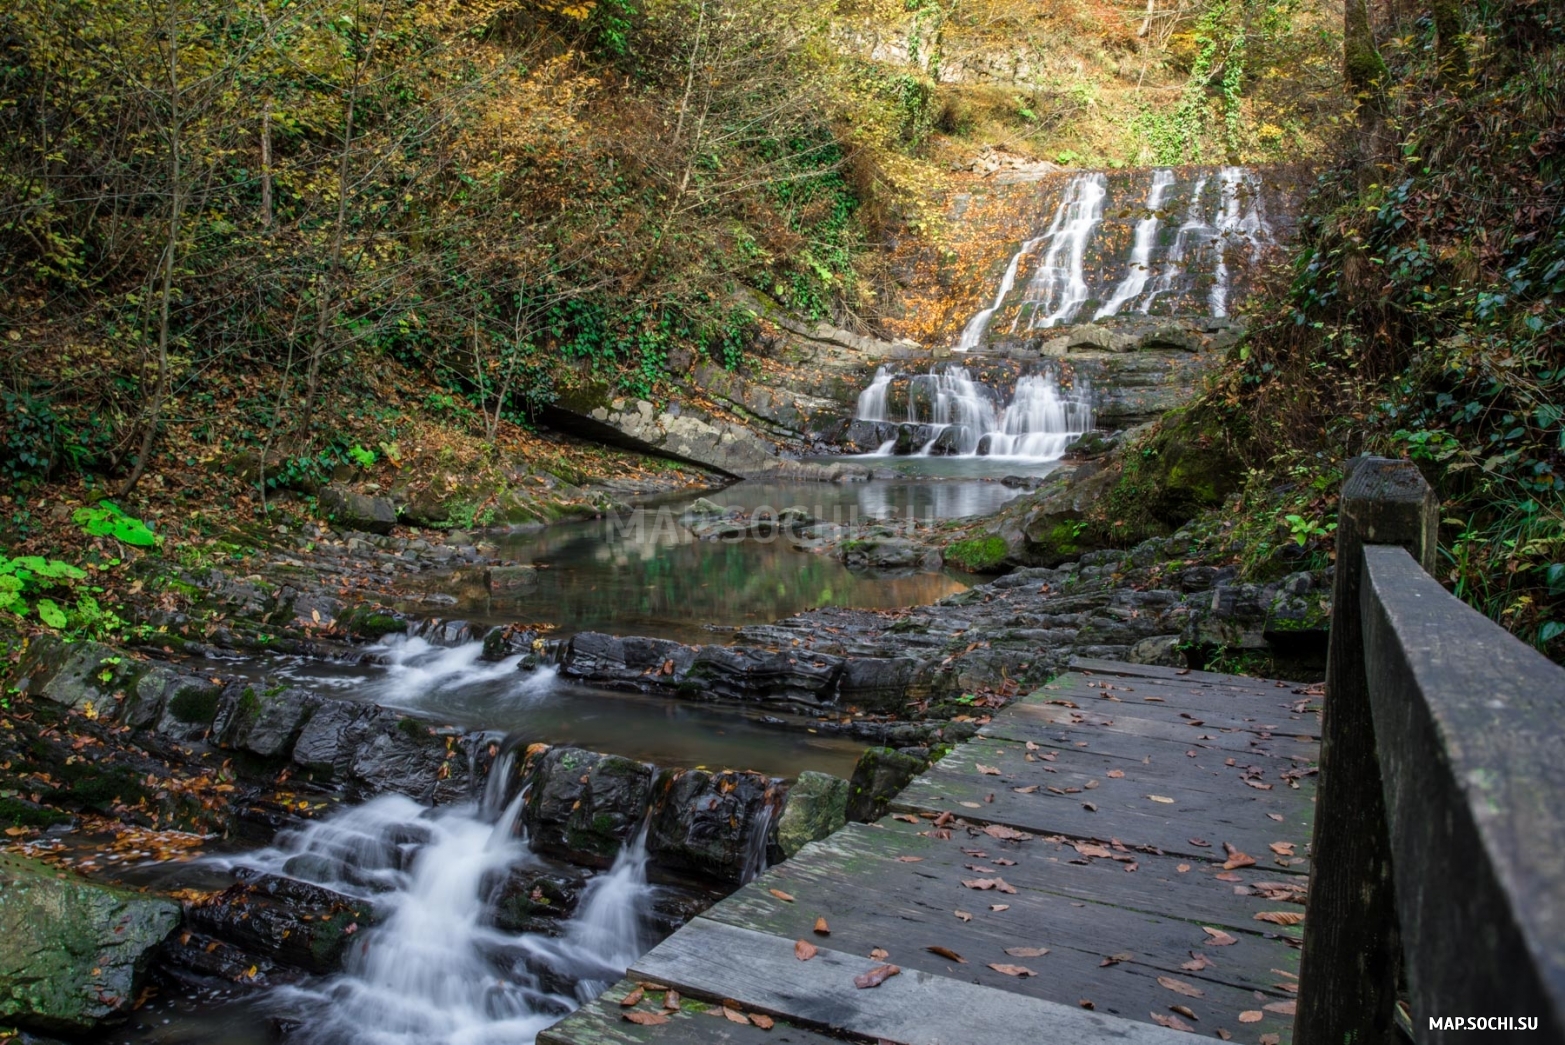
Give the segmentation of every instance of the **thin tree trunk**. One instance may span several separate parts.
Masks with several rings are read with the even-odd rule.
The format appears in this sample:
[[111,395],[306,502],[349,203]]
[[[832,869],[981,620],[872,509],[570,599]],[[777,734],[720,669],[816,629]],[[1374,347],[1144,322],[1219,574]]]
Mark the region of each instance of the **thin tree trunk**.
[[346,202],[349,189],[350,157],[355,124],[356,105],[360,84],[360,70],[356,68],[353,83],[346,106],[345,125],[337,188],[338,199],[327,269],[319,284],[317,320],[315,335],[310,354],[306,382],[306,399],[300,432],[307,441],[310,437],[315,405],[319,390],[320,368],[327,351],[335,309],[335,280],[339,277],[345,236]]
[[182,160],[180,148],[182,112],[178,74],[178,30],[176,0],[168,0],[168,67],[170,110],[170,203],[167,242],[162,265],[157,342],[157,377],[152,399],[148,407],[136,461],[132,471],[118,492],[120,499],[129,496],[145,473],[154,444],[169,386],[170,313],[173,278],[184,203]]
[[1137,38],[1144,38],[1148,35],[1155,12],[1155,6],[1156,0],[1147,0],[1146,10],[1144,19],[1137,33]]
[[272,102],[269,96],[264,103],[262,118],[261,157],[261,216],[263,228],[270,231],[273,223],[272,148],[271,133],[271,112]]

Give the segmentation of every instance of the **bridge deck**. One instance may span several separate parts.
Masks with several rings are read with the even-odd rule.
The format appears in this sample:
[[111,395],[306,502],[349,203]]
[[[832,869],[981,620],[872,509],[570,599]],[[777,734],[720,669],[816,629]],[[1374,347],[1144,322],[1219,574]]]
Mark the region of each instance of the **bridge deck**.
[[[1175,1041],[1166,1026],[1261,1045],[1290,1040],[1301,926],[1285,924],[1302,916],[1317,755],[1319,690],[1281,682],[1095,661],[1076,661],[1072,671],[1008,708],[906,788],[880,823],[849,826],[776,867],[704,913],[635,964],[624,983],[540,1037],[542,1045],[612,1042],[885,1040],[922,1045],[996,1045],[1003,1042]],[[676,988],[687,1004],[665,1023],[642,1026],[624,1019],[626,1011],[658,1012],[664,996],[650,989],[635,1010],[616,1003],[639,982]],[[871,989],[854,988],[853,977],[884,962],[896,963],[902,973]],[[769,1031],[739,1019],[757,1013],[776,1021]],[[805,962],[794,955],[800,939],[819,951]],[[737,1004],[703,1011],[693,1001]]]

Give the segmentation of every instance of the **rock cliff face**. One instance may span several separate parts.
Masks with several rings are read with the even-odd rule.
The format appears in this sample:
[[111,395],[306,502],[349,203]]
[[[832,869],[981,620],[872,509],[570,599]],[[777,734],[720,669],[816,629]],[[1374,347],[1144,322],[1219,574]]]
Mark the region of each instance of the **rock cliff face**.
[[84,1035],[129,1012],[136,1002],[155,950],[181,921],[179,904],[98,885],[31,860],[0,854],[0,1023],[17,1024],[46,1033]]

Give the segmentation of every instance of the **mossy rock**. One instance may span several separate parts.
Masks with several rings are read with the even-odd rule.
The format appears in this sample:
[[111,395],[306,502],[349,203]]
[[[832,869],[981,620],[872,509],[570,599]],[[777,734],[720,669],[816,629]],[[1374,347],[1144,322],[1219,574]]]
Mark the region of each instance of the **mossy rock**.
[[777,844],[786,857],[792,857],[809,842],[824,838],[845,825],[850,783],[833,775],[812,771],[803,771],[789,791],[783,813],[777,824]]
[[924,760],[886,747],[874,747],[866,750],[857,763],[850,785],[846,811],[847,821],[867,823],[880,818],[887,812],[891,800],[926,767]]
[[990,573],[1001,572],[1010,553],[1008,542],[998,534],[955,542],[946,548],[943,556],[946,563],[971,573]]

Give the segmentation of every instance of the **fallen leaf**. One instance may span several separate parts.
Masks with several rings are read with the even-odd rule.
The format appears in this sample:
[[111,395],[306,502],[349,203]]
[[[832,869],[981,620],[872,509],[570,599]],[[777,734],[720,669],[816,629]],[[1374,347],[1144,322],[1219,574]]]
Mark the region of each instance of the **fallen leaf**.
[[1263,1006],[1263,1010],[1282,1015],[1296,1015],[1296,1000],[1292,999],[1270,1003]]
[[740,1024],[749,1025],[750,1021],[744,1014],[732,1008],[724,1006],[721,1013],[732,1022]]
[[956,917],[964,922],[970,922],[973,916],[969,913],[961,910],[957,910],[953,912]]
[[1187,873],[1191,870],[1191,865],[1183,863],[1176,866],[1176,872],[1182,874]]
[[1232,1034],[1227,1029],[1219,1028],[1216,1032],[1217,1037],[1221,1040],[1228,1041],[1232,1039]]
[[1095,1005],[1090,999],[1080,999],[1077,1004],[1081,1008],[1087,1010],[1095,1010]]
[[663,1008],[669,1010],[679,1010],[681,1003],[680,995],[677,991],[670,989],[665,994],[663,1002]]
[[889,952],[882,948],[876,947],[870,952],[869,957],[873,960],[878,962],[883,961],[889,956]]
[[1191,972],[1200,972],[1213,965],[1202,953],[1191,951],[1192,960],[1181,964],[1181,969]]
[[1215,880],[1227,882],[1241,882],[1243,879],[1239,875],[1228,872],[1223,872],[1215,875]]
[[975,809],[981,809],[983,804],[976,802],[962,801],[957,804],[965,807]]
[[1125,775],[1123,771],[1118,769],[1114,769],[1107,772],[1107,777],[1115,779],[1122,779]]
[[1233,870],[1243,867],[1252,866],[1256,863],[1255,859],[1247,854],[1236,851],[1225,862],[1223,866],[1225,870]]
[[976,764],[977,769],[980,774],[987,775],[1001,775],[1001,772],[998,768],[981,764]]
[[984,828],[984,833],[990,837],[1000,840],[1024,840],[1031,839],[1031,835],[1003,825],[992,824]]
[[1009,976],[1024,978],[1038,975],[1032,970],[1019,965],[990,963],[988,967],[996,971]]
[[1165,804],[1173,804],[1175,800],[1173,798],[1156,795],[1147,795],[1146,797],[1155,802]]
[[764,1030],[769,1030],[773,1028],[774,1024],[773,1019],[763,1014],[753,1013],[749,1015],[749,1021],[756,1026]]
[[1209,945],[1216,947],[1228,946],[1238,943],[1237,939],[1228,934],[1222,930],[1210,927],[1203,927],[1203,931],[1211,938],[1208,941]]
[[1193,1020],[1199,1020],[1199,1018],[1193,1010],[1187,1006],[1183,1005],[1170,1005],[1170,1010]]
[[946,947],[937,945],[926,946],[927,951],[961,964],[967,964],[966,959],[961,956],[956,952]]
[[1092,858],[1112,858],[1112,852],[1106,848],[1088,843],[1075,843],[1073,847],[1081,856]]
[[1188,983],[1169,976],[1159,976],[1156,981],[1165,988],[1188,997],[1204,997],[1204,991]]
[[1267,813],[1267,817],[1277,822],[1283,822],[1285,818],[1283,815],[1274,813]]
[[1000,912],[1010,909],[1008,904],[990,904],[990,910],[994,912]]
[[1242,1012],[1237,1016],[1240,1023],[1251,1023],[1260,1022],[1264,1017],[1264,1013],[1259,1010],[1247,1010]]
[[638,986],[626,995],[619,1003],[623,1007],[633,1007],[640,1003],[644,996],[645,990]]
[[775,888],[773,888],[768,890],[771,895],[785,902],[794,903],[795,899],[792,895]]
[[818,948],[809,942],[802,940],[797,940],[794,946],[794,952],[797,959],[801,961],[807,961],[815,957],[818,952]]
[[913,862],[922,862],[924,858],[917,856],[903,855],[896,858],[898,862],[912,863]]
[[1290,926],[1298,924],[1304,920],[1304,914],[1299,912],[1285,911],[1270,911],[1268,912],[1260,912],[1254,915],[1254,920],[1285,926]]
[[1278,855],[1285,856],[1294,856],[1295,844],[1290,842],[1275,842],[1269,844],[1269,848]]
[[639,1025],[648,1026],[665,1024],[669,1022],[669,1017],[661,1013],[642,1011],[629,1011],[622,1014],[625,1020]]
[[890,978],[899,974],[901,970],[898,966],[891,964],[883,964],[855,977],[854,982],[856,988],[865,989],[877,987]]
[[892,814],[892,819],[916,824],[920,822],[919,817],[914,814]]
[[830,934],[830,930],[826,919],[822,915],[816,919],[813,931],[817,934],[825,936]]
[[1260,1036],[1258,1040],[1258,1045],[1280,1045],[1280,1035],[1273,1033],[1268,1033]]
[[1109,967],[1124,962],[1133,960],[1134,956],[1131,952],[1120,952],[1115,954],[1104,957],[1100,963],[1100,967]]
[[1005,953],[1014,957],[1031,958],[1040,957],[1046,955],[1050,952],[1048,948],[1027,947],[1015,947],[1011,948],[1005,948]]
[[1166,1028],[1189,1032],[1193,1032],[1194,1028],[1177,1017],[1155,1013],[1150,1013],[1153,1021]]
[[1012,788],[1013,792],[1024,794],[1032,794],[1039,790],[1039,785],[1034,784],[1023,787],[1016,787]]

